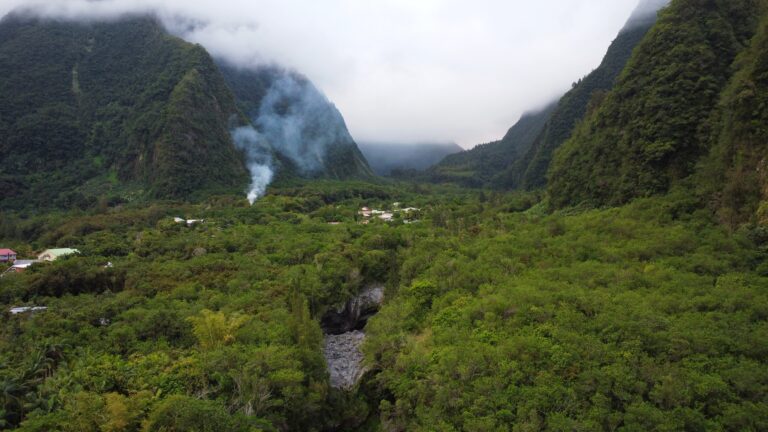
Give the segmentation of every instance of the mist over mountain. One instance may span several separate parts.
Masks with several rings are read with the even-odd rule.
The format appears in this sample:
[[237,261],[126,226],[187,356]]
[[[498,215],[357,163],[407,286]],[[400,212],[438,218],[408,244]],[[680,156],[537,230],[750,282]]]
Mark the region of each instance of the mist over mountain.
[[255,128],[276,153],[287,175],[292,174],[308,178],[325,178],[342,179],[371,177],[373,173],[348,130],[343,117],[336,107],[304,76],[277,66],[238,67],[224,60],[219,60],[218,64],[242,111],[248,117]]
[[563,96],[549,121],[524,156],[516,160],[495,178],[493,184],[498,187],[522,189],[535,189],[546,186],[546,175],[554,153],[570,136],[575,127],[588,111],[591,103],[599,99],[603,93],[611,89],[632,55],[635,48],[643,39],[656,22],[658,11],[670,2],[666,0],[643,0],[636,9],[616,38],[611,44],[601,64],[591,73],[576,83],[570,91]]
[[401,143],[359,142],[360,149],[372,168],[378,175],[387,176],[391,175],[394,170],[424,170],[441,161],[446,156],[464,151],[457,143]]
[[218,66],[204,49],[168,34],[158,19],[143,14],[104,21],[81,22],[37,18],[33,15],[14,13],[0,20],[0,181],[3,207],[88,205],[98,198],[131,199],[138,197],[191,198],[214,193],[246,191],[252,200],[263,193],[269,181],[280,176],[339,179],[372,175],[336,108],[306,79],[284,69],[236,70]]
[[671,0],[640,0],[637,6],[634,10],[621,31],[626,32],[636,27],[644,26],[655,23],[659,11],[670,4]]
[[531,189],[543,187],[546,183],[545,175],[549,166],[554,150],[567,140],[578,121],[584,116],[593,97],[610,89],[628,61],[635,47],[654,24],[657,11],[669,2],[665,0],[643,0],[638,6],[608,50],[601,64],[587,76],[573,84],[573,88],[556,103],[551,104],[542,110],[525,114],[510,130],[502,140],[478,146],[470,150],[447,158],[421,177],[434,182],[449,182],[478,187],[483,186],[510,189]]

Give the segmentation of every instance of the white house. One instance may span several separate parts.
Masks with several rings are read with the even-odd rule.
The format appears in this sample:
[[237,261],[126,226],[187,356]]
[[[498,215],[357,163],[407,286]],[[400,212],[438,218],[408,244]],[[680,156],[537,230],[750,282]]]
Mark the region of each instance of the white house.
[[79,250],[70,248],[58,248],[56,249],[50,249],[46,250],[39,255],[38,256],[38,260],[43,261],[54,261],[64,256],[66,256],[79,253]]

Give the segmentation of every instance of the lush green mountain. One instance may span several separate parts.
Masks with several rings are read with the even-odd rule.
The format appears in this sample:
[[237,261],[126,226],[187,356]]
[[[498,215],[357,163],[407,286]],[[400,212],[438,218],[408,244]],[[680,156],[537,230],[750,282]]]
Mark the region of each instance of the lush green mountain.
[[267,149],[263,158],[257,158],[270,170],[276,169],[283,177],[334,178],[370,177],[373,173],[348,132],[340,112],[304,77],[278,68],[262,68],[251,71],[217,65],[203,48],[169,35],[158,21],[149,17],[129,17],[114,21],[82,23],[45,20],[14,14],[0,21],[0,208],[90,206],[98,197],[120,199],[143,197],[188,199],[218,192],[242,193],[248,184],[248,170],[253,162],[248,143],[233,143],[232,128],[253,125],[260,133],[258,145]]
[[306,78],[294,72],[290,72],[278,67],[239,68],[220,60],[219,65],[242,110],[274,149],[284,168],[284,174],[313,178],[347,179],[354,178],[368,178],[374,175],[362,153],[348,131],[342,115],[330,101]]
[[[736,89],[749,88],[760,74],[760,37],[754,39],[755,49],[748,50],[764,11],[763,2],[758,0],[677,0],[664,10],[657,24],[636,50],[613,90],[594,102],[592,111],[577,128],[572,137],[557,153],[549,174],[549,192],[553,205],[562,206],[584,202],[596,205],[622,204],[633,198],[665,192],[673,185],[692,174],[701,157],[709,152],[713,135],[719,134],[720,149],[730,155],[726,165],[733,166],[727,175],[731,180],[741,171],[755,167],[758,156],[747,156],[760,149],[746,145],[754,139],[749,134],[761,134],[759,106],[744,108],[748,93]],[[729,81],[733,81],[730,92],[726,91]]]
[[546,183],[545,175],[550,163],[554,150],[567,140],[576,124],[584,115],[593,96],[611,89],[617,77],[623,69],[636,46],[655,22],[657,10],[666,4],[669,0],[643,0],[609,48],[600,66],[584,78],[573,84],[573,88],[557,102],[540,111],[524,115],[502,140],[478,146],[471,150],[447,158],[429,172],[426,178],[440,182],[454,182],[471,186],[490,186],[509,189],[514,188],[534,189],[543,187]]
[[479,187],[490,183],[495,175],[511,164],[515,160],[526,153],[547,122],[556,105],[552,104],[541,110],[524,114],[516,124],[508,130],[507,134],[499,141],[479,145],[469,150],[448,156],[426,173],[426,178],[435,182],[450,182],[472,187]]
[[106,23],[78,23],[41,20],[9,15],[0,24],[0,176],[3,207],[18,207],[28,204],[42,206],[83,204],[84,200],[111,190],[119,184],[134,186],[136,192],[146,192],[155,197],[189,197],[199,192],[243,190],[247,182],[247,173],[241,156],[232,143],[229,130],[233,118],[238,122],[238,108],[216,66],[204,49],[168,35],[154,19],[141,17]]
[[373,142],[360,142],[359,147],[373,169],[378,175],[387,176],[391,175],[393,171],[424,170],[434,165],[449,155],[461,152],[462,148],[454,143],[414,143],[404,144]]
[[758,31],[749,48],[740,54],[735,63],[736,72],[721,98],[716,116],[718,124],[711,137],[712,149],[696,179],[706,193],[713,193],[713,207],[717,209],[721,221],[733,226],[746,222],[768,223],[768,145],[768,58],[768,16],[764,14],[759,25]]
[[591,101],[612,88],[616,79],[624,68],[634,49],[655,22],[657,10],[666,4],[666,0],[647,0],[642,2],[620,33],[610,46],[600,66],[580,81],[562,98],[541,133],[524,156],[517,159],[495,178],[495,185],[500,187],[534,189],[546,186],[546,176],[554,151],[562,145],[570,136],[575,126],[584,116]]

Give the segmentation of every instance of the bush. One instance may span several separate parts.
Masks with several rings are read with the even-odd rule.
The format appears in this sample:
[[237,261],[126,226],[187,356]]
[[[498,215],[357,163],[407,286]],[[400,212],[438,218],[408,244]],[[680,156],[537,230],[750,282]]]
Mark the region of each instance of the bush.
[[159,404],[151,414],[145,428],[145,432],[255,432],[260,429],[249,426],[245,418],[241,416],[233,416],[228,413],[221,404],[214,401],[201,400],[175,394]]

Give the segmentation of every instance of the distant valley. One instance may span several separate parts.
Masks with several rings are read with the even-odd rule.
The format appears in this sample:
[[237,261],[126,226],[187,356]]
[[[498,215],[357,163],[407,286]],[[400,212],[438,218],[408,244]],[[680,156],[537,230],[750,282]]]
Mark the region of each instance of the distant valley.
[[388,143],[360,141],[358,145],[372,168],[380,176],[390,176],[394,170],[424,170],[438,163],[448,155],[463,152],[462,148],[457,143]]

